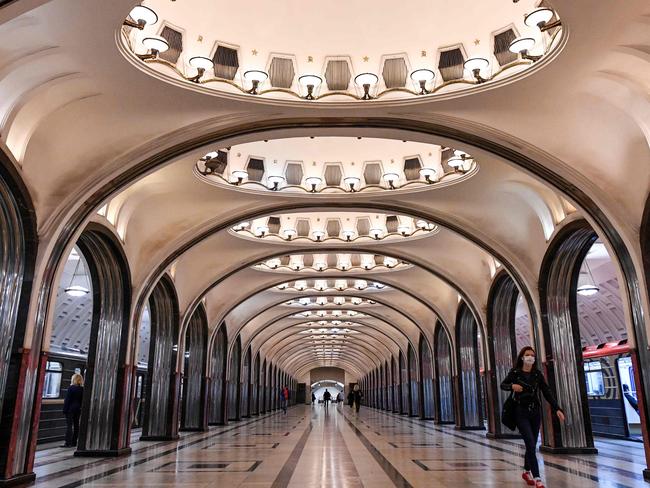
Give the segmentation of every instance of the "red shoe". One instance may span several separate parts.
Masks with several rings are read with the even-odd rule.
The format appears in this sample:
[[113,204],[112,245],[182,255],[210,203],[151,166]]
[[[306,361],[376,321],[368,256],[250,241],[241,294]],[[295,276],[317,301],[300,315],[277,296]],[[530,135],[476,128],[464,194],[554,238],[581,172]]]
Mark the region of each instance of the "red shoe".
[[522,473],[522,478],[526,483],[526,484],[530,486],[534,486],[535,485],[535,481],[530,472],[526,471]]
[[542,481],[538,479],[539,480],[535,480],[535,488],[545,488],[545,486]]

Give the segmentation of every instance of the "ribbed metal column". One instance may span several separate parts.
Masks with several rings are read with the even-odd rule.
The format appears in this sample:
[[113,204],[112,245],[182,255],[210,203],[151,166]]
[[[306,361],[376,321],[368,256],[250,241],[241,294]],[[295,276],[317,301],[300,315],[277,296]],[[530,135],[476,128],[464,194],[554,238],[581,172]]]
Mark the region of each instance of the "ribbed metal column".
[[167,276],[163,276],[154,289],[149,300],[151,316],[151,335],[148,359],[148,376],[142,438],[147,439],[171,438],[174,433],[172,422],[173,417],[175,372],[177,360],[177,347],[179,324],[179,314],[177,301],[173,283]]
[[264,359],[261,366],[260,375],[260,391],[259,404],[260,414],[265,413],[267,409],[266,398],[267,400],[267,386],[268,376],[266,359]]
[[213,345],[211,356],[211,376],[209,408],[209,424],[214,425],[220,425],[225,423],[224,412],[224,391],[227,353],[227,342],[226,329],[223,323],[218,330]]
[[549,439],[545,438],[545,445],[561,451],[595,452],[589,410],[587,402],[577,309],[577,285],[581,264],[597,236],[589,226],[574,229],[570,234],[557,237],[559,244],[551,245],[543,264],[540,279],[540,289],[542,304],[542,322],[546,347],[546,363],[550,376],[549,380],[566,415],[566,422],[560,425],[556,421],[553,427],[554,435]]
[[207,321],[201,305],[193,314],[188,325],[185,342],[185,361],[183,385],[183,413],[181,425],[181,430],[204,430],[204,396],[206,361],[207,335]]
[[[259,399],[258,401],[260,386],[260,356],[259,351],[255,357],[252,373],[251,405],[251,415],[259,415]],[[293,394],[290,399],[295,400],[295,392],[292,392]]]
[[461,428],[483,428],[483,421],[480,410],[481,395],[480,395],[478,349],[477,338],[477,324],[468,307],[463,303],[459,308],[457,323],[457,335],[460,395],[461,401],[461,418],[456,421]]
[[408,367],[406,359],[400,350],[399,358],[400,376],[401,404],[401,408],[400,413],[409,415],[410,410],[410,393],[408,373]]
[[494,423],[494,434],[499,435],[505,433],[499,417],[503,405],[509,394],[500,388],[501,383],[513,366],[516,355],[515,314],[518,295],[518,290],[512,278],[506,274],[502,274],[493,285],[488,304],[488,350],[490,355],[493,378],[490,385],[492,389],[492,397],[496,399],[496,404],[493,408],[497,416]]
[[127,423],[125,427],[128,433],[128,416],[121,420],[120,415],[126,391],[122,382],[131,376],[123,369],[126,352],[126,341],[128,336],[129,304],[131,294],[128,273],[125,263],[116,246],[108,236],[98,231],[90,230],[83,233],[79,238],[78,247],[86,259],[92,281],[93,303],[94,310],[91,329],[82,413],[77,454],[95,454],[101,452],[108,454],[117,454],[128,445],[128,440],[119,435],[123,432],[122,421]]
[[249,392],[251,387],[250,383],[251,367],[251,351],[249,346],[244,357],[241,374],[240,383],[240,411],[242,417],[249,417],[250,415]]
[[438,324],[434,337],[435,349],[436,379],[438,390],[438,410],[437,421],[441,423],[454,423],[453,391],[451,346],[448,337],[440,324]]
[[412,416],[420,416],[420,400],[419,396],[420,386],[418,382],[418,368],[416,352],[413,347],[409,343],[408,352],[408,368],[410,392],[410,409],[409,414]]
[[240,420],[239,399],[239,388],[241,368],[241,338],[238,336],[232,349],[229,367],[228,388],[228,420]]
[[426,419],[433,419],[435,411],[434,400],[433,375],[433,370],[432,359],[430,349],[424,337],[421,335],[419,343],[420,371],[422,402],[422,407],[421,418]]
[[387,406],[387,411],[394,411],[393,402],[393,389],[392,368],[391,363],[387,361],[385,364],[386,378],[386,384]]
[[401,413],[401,395],[399,383],[399,372],[397,363],[394,356],[391,356],[391,374],[392,378],[393,400],[393,412],[397,413]]

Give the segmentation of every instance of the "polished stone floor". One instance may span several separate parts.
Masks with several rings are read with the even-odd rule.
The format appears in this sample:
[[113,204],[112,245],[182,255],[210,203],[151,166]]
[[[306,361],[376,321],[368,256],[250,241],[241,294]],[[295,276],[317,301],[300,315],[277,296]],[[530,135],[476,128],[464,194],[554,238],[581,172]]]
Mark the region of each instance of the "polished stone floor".
[[[307,487],[355,488],[360,487],[456,487],[487,486],[504,488],[525,486],[520,477],[522,443],[516,440],[488,440],[483,432],[458,431],[451,427],[370,409],[363,409],[358,416],[347,406],[330,406],[328,412],[321,406],[299,406],[290,408],[287,415],[277,412],[210,429],[209,433],[184,433],[178,442],[140,442],[134,433],[132,456],[114,459],[73,458],[71,450],[44,446],[36,454],[37,487],[115,486],[120,487],[182,486],[186,488],[205,487]],[[644,465],[643,446],[639,443],[601,439],[597,443],[599,455],[540,455],[543,474],[549,488],[563,487],[648,487],[641,477]]]

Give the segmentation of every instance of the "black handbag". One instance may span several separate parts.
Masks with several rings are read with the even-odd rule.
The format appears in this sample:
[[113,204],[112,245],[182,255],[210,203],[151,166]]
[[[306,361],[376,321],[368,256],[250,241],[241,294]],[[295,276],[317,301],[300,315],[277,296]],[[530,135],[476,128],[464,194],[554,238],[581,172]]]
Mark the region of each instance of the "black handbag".
[[512,391],[511,393],[504,403],[502,409],[501,420],[502,424],[512,431],[516,430],[516,407],[517,405],[513,397]]

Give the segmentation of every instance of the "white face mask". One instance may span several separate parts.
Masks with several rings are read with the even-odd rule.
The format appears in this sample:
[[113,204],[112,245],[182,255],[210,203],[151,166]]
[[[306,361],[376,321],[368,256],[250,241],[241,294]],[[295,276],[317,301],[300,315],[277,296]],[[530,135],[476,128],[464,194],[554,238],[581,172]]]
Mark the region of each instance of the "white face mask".
[[523,363],[527,365],[533,365],[535,362],[535,357],[533,356],[524,356],[523,359]]

